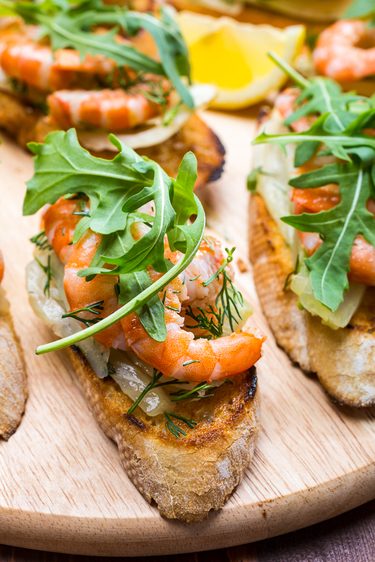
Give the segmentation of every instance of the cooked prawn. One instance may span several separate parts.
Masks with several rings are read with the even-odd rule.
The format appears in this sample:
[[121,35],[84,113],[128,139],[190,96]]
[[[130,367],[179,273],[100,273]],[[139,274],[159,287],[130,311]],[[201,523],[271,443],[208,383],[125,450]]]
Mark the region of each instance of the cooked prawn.
[[73,250],[72,243],[75,229],[82,216],[76,212],[79,204],[80,212],[83,210],[88,210],[86,203],[83,203],[83,209],[78,200],[72,199],[66,199],[60,198],[55,204],[48,207],[43,216],[42,221],[47,238],[49,243],[64,265],[68,261]]
[[[119,308],[118,297],[115,289],[118,279],[116,275],[98,275],[89,282],[77,275],[79,271],[89,267],[103,236],[88,230],[78,243],[74,245],[74,248],[68,262],[66,263],[64,273],[64,290],[70,308],[70,312],[101,302],[103,308],[100,312],[100,319],[105,318],[114,312]],[[112,343],[121,333],[122,329],[119,322],[93,336],[99,341],[108,349]],[[92,319],[93,315],[89,312],[81,312],[80,317]]]
[[[95,55],[87,54],[82,61],[79,52],[72,49],[58,49],[53,53],[50,45],[36,41],[36,35],[34,26],[19,26],[11,25],[0,31],[0,66],[6,74],[40,90],[47,92],[66,88],[78,82],[78,77],[77,73],[96,74],[106,77],[116,69],[116,63],[102,55]],[[123,44],[129,44],[128,40],[120,36],[116,36],[116,41]],[[130,78],[135,76],[134,70],[126,69]]]
[[318,73],[329,77],[339,81],[347,81],[361,79],[375,74],[375,33],[374,28],[368,27],[364,21],[356,20],[339,20],[322,32],[319,37],[315,48],[313,52],[313,60]]
[[[140,358],[167,376],[194,382],[201,382],[219,379],[235,375],[251,367],[261,356],[261,347],[265,338],[258,330],[246,331],[238,331],[228,336],[209,341],[204,338],[194,339],[194,334],[183,329],[184,319],[181,313],[183,305],[205,303],[207,307],[210,301],[214,305],[214,298],[220,289],[220,281],[217,287],[212,287],[210,295],[200,292],[204,289],[202,279],[197,286],[189,285],[192,292],[191,298],[186,283],[188,269],[182,275],[171,282],[163,291],[162,300],[164,304],[167,329],[167,339],[163,342],[158,342],[152,339],[143,327],[136,314],[132,314],[121,320],[127,344]],[[218,265],[223,263],[223,257],[219,258],[219,252],[203,242],[197,255],[189,267],[194,273],[199,269],[203,277],[208,275],[210,269],[213,264]],[[174,252],[174,256],[167,256],[173,261],[178,258],[178,252]],[[196,283],[197,279],[191,278],[190,283]],[[149,272],[152,279],[153,274]]]
[[[105,318],[117,310],[119,305],[114,285],[119,281],[116,276],[97,275],[92,281],[86,282],[85,278],[78,277],[77,273],[82,269],[89,267],[101,240],[101,235],[88,231],[77,244],[71,245],[75,229],[82,216],[75,213],[79,205],[80,213],[83,207],[87,210],[87,204],[80,205],[81,201],[74,199],[65,200],[61,198],[55,204],[50,206],[44,214],[43,219],[44,229],[48,240],[53,249],[65,265],[64,276],[64,289],[71,312],[94,304],[103,301],[103,309],[100,313],[100,318]],[[108,348],[122,331],[121,324],[117,323],[98,334],[94,337]],[[81,312],[80,317],[93,319],[93,314]]]
[[[167,328],[167,337],[165,342],[158,342],[152,339],[142,325],[135,312],[94,337],[108,348],[112,346],[130,348],[143,360],[168,376],[191,381],[200,381],[218,379],[237,374],[251,367],[261,357],[261,347],[265,337],[258,331],[238,331],[230,336],[209,341],[204,338],[194,340],[194,334],[184,329],[184,306],[207,307],[214,304],[217,295],[221,288],[221,279],[215,278],[206,288],[204,285],[223,263],[224,258],[219,242],[210,237],[209,242],[203,241],[193,261],[183,273],[169,284],[159,295],[164,304]],[[62,260],[66,261],[64,277],[64,288],[71,312],[102,301],[103,310],[99,316],[106,317],[117,310],[119,305],[115,287],[118,280],[116,276],[99,275],[89,282],[77,275],[80,270],[89,267],[101,240],[101,235],[88,230],[78,243],[73,246],[69,245],[72,239],[77,218],[73,214],[77,200],[60,200],[48,209],[44,216],[45,231],[51,244]],[[175,264],[181,257],[181,253],[171,251],[166,240],[165,257]],[[143,225],[137,223],[132,231],[133,238],[138,239],[144,234],[142,229]],[[153,282],[160,278],[161,274],[149,267],[148,272]],[[79,312],[83,318],[92,318],[91,312]]]
[[140,92],[132,94],[120,89],[115,90],[105,89],[99,91],[77,90],[63,90],[55,92],[47,98],[51,119],[64,128],[75,127],[93,127],[111,131],[117,131],[134,127],[145,122],[152,117],[161,112],[161,107],[148,99]]
[[[280,113],[285,121],[295,110],[294,106],[297,99],[301,92],[296,88],[287,88],[282,92],[278,95],[275,101],[275,107]],[[291,123],[290,127],[296,132],[302,132],[307,130],[311,125],[313,121],[313,117],[303,117]]]

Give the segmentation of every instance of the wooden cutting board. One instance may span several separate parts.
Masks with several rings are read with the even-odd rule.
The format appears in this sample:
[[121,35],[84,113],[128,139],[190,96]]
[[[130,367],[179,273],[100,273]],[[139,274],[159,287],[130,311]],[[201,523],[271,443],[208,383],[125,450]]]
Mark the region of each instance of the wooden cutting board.
[[[250,270],[237,276],[237,285],[255,308],[251,322],[268,334],[263,357],[258,364],[259,385],[262,398],[262,426],[253,461],[241,484],[220,512],[212,513],[207,521],[192,526],[161,518],[156,507],[148,504],[129,481],[121,465],[117,448],[101,431],[92,416],[65,351],[38,357],[33,353],[36,345],[52,340],[52,334],[34,315],[29,305],[25,287],[25,266],[32,258],[32,245],[27,239],[38,231],[38,217],[22,218],[21,211],[26,179],[32,176],[32,158],[4,137],[0,152],[0,242],[6,265],[4,284],[26,356],[30,394],[24,418],[18,431],[8,442],[0,442],[0,543],[50,551],[103,556],[138,556],[188,552],[225,547],[258,540],[288,532],[337,515],[375,497],[375,419],[373,410],[354,411],[334,405],[327,397],[315,378],[307,376],[292,365],[286,355],[277,347],[259,306]],[[200,194],[208,210],[209,222],[231,245],[237,245],[239,255],[246,261],[248,244],[247,233],[248,194],[245,188],[245,179],[251,165],[251,141],[255,133],[254,111],[231,114],[207,112],[204,117],[220,136],[227,150],[226,171],[219,181],[201,190]]]

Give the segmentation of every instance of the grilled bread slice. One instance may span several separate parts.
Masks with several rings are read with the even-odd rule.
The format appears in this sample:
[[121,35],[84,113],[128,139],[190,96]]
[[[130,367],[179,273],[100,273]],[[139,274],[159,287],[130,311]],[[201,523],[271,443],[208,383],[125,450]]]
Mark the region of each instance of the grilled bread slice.
[[[137,152],[159,163],[169,176],[176,177],[179,165],[186,152],[193,151],[197,157],[198,165],[198,179],[195,185],[199,187],[210,181],[214,181],[220,177],[223,169],[225,150],[221,142],[215,133],[195,114],[185,124],[180,131],[166,141],[159,145],[140,149]],[[0,126],[25,149],[28,142],[42,142],[47,134],[56,129],[56,126],[52,126],[41,111],[26,104],[20,99],[0,91]],[[106,158],[113,158],[113,152],[106,151],[94,155]]]
[[74,346],[68,350],[75,369],[92,410],[104,432],[117,443],[124,467],[129,477],[148,502],[156,501],[162,516],[192,523],[206,519],[210,510],[219,510],[241,480],[245,470],[251,461],[258,432],[259,394],[255,367],[232,378],[233,384],[225,384],[215,390],[214,395],[203,400],[180,402],[173,413],[198,421],[198,425],[191,430],[177,420],[173,420],[187,435],[179,439],[168,430],[164,416],[150,418],[138,407],[131,416],[126,414],[133,401],[123,393],[112,378],[99,379],[82,353]]
[[9,303],[6,298],[3,289],[0,289],[0,437],[7,441],[16,430],[21,420],[25,408],[25,404],[27,396],[27,384],[26,373],[23,354],[19,341],[14,329],[12,319],[9,308]]
[[346,328],[334,330],[322,324],[321,319],[299,309],[297,295],[284,287],[287,276],[294,268],[291,252],[283,239],[276,223],[271,217],[261,196],[257,194],[251,197],[250,212],[250,234],[251,248],[250,255],[254,270],[254,280],[262,307],[279,345],[285,350],[292,360],[300,365],[303,370],[316,372],[321,383],[332,399],[344,405],[358,407],[375,406],[375,287],[367,289],[360,307],[354,315]]

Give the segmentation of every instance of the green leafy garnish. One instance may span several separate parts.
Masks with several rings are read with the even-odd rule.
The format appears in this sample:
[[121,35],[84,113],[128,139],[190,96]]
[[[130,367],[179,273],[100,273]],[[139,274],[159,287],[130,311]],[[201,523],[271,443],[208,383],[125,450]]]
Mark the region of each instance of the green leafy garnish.
[[[97,274],[120,275],[120,286],[119,301],[123,306],[111,315],[85,330],[61,340],[38,348],[36,353],[43,353],[72,345],[103,330],[133,312],[139,312],[142,323],[151,336],[162,342],[166,336],[165,322],[159,323],[163,313],[158,294],[191,263],[200,245],[204,231],[205,219],[203,208],[191,189],[196,175],[196,160],[193,154],[185,155],[176,181],[169,178],[156,163],[142,158],[111,135],[111,141],[120,152],[112,161],[94,157],[79,145],[75,130],[71,129],[67,132],[59,131],[50,133],[43,144],[30,143],[29,147],[36,156],[34,160],[35,175],[28,183],[23,210],[25,215],[35,214],[46,203],[54,204],[61,196],[74,195],[78,190],[90,199],[90,216],[84,216],[78,224],[73,240],[74,244],[89,229],[102,235],[102,241],[89,268],[78,273],[88,280]],[[174,265],[164,257],[164,239],[167,234],[172,250],[178,249],[185,255]],[[149,231],[136,242],[129,229],[136,222],[148,223]],[[148,282],[146,270],[150,265],[157,271],[164,274],[154,283]],[[154,216],[136,212],[139,208],[150,201],[154,202]],[[182,179],[193,169],[192,182]],[[191,214],[197,215],[193,224],[186,223]],[[104,266],[110,263],[110,269]]]
[[[62,315],[62,318],[72,318],[85,324],[87,327],[100,321],[103,319],[99,317],[101,313],[104,309],[104,301],[100,301],[87,306]],[[85,318],[77,314],[81,312],[87,312],[99,316],[96,318]]]
[[52,248],[49,243],[46,235],[44,230],[42,231],[36,235],[30,238],[30,241],[36,245],[40,250],[51,250]]
[[369,243],[375,246],[375,220],[373,214],[366,209],[366,204],[371,194],[372,184],[369,170],[365,168],[360,164],[336,164],[328,165],[320,170],[301,175],[289,183],[298,188],[313,188],[330,183],[340,183],[341,202],[331,210],[318,213],[297,215],[283,218],[284,222],[303,232],[316,232],[320,234],[323,240],[321,247],[309,258],[305,258],[305,263],[310,272],[310,280],[316,298],[332,310],[336,310],[343,299],[343,291],[348,289],[348,282],[349,262],[354,240],[358,234],[362,234]]
[[[170,16],[165,8],[160,9],[160,19],[150,14],[135,12],[123,7],[105,5],[99,0],[87,0],[75,5],[65,2],[41,2],[0,0],[0,15],[13,15],[22,17],[26,23],[39,25],[41,29],[41,37],[49,37],[53,51],[60,49],[71,48],[78,51],[82,60],[89,54],[104,56],[114,61],[119,67],[127,66],[135,70],[168,77],[187,106],[193,109],[194,101],[181,76],[190,77],[190,68],[187,48],[176,21]],[[131,45],[117,43],[115,37],[121,27],[129,36],[135,35],[141,28],[146,30],[151,34],[157,45],[161,62],[156,61],[140,52]],[[91,29],[97,25],[114,26],[105,33],[96,33]]]
[[53,277],[53,273],[51,267],[51,255],[48,255],[47,261],[47,265],[43,265],[39,260],[39,259],[35,257],[35,259],[46,275],[46,282],[43,291],[44,295],[46,295],[49,299],[50,297],[50,284]]
[[334,312],[343,300],[343,291],[348,289],[349,261],[355,237],[360,233],[371,245],[375,246],[375,218],[366,208],[367,200],[375,194],[374,184],[375,138],[363,132],[375,126],[375,110],[370,99],[343,93],[338,85],[331,80],[323,78],[300,79],[296,78],[296,72],[273,55],[273,60],[298,82],[303,91],[296,101],[295,112],[285,121],[287,125],[302,117],[312,115],[319,116],[305,132],[274,135],[261,134],[253,143],[271,143],[276,144],[285,151],[285,145],[292,143],[298,144],[295,156],[295,166],[299,167],[311,158],[317,149],[323,145],[325,149],[320,154],[333,155],[343,163],[329,164],[293,179],[289,182],[291,186],[301,189],[321,187],[331,183],[338,184],[340,188],[341,202],[331,210],[310,214],[306,213],[282,218],[284,222],[300,231],[319,233],[322,243],[319,249],[309,258],[305,258],[306,265],[310,272],[310,280],[315,298]]
[[178,391],[170,394],[172,403],[173,402],[189,399],[199,399],[213,396],[215,394],[199,394],[199,392],[205,391],[214,388],[213,385],[209,384],[205,381],[198,384],[191,390],[186,392],[185,390],[181,389]]
[[355,0],[351,5],[345,12],[342,17],[345,18],[368,18],[375,15],[375,4],[374,0]]
[[168,430],[173,434],[180,440],[180,435],[186,436],[186,433],[175,424],[171,419],[172,418],[179,420],[186,424],[192,430],[197,423],[197,422],[188,418],[181,416],[165,411],[164,414],[166,418]]

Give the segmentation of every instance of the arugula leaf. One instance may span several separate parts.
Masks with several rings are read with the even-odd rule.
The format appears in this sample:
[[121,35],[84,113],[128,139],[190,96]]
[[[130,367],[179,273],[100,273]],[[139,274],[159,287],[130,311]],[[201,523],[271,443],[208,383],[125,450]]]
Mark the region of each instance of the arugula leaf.
[[[109,138],[120,152],[112,161],[94,157],[79,145],[75,129],[71,129],[67,132],[59,131],[51,133],[46,137],[44,144],[29,143],[29,149],[38,156],[34,159],[35,174],[29,182],[23,209],[25,215],[33,214],[47,203],[55,203],[62,195],[77,193],[77,187],[90,198],[90,217],[86,217],[85,228],[104,235],[109,235],[119,231],[124,231],[130,213],[151,200],[155,201],[155,214],[152,227],[148,233],[121,254],[116,254],[116,259],[109,259],[109,249],[106,253],[107,262],[119,266],[113,271],[97,267],[84,271],[81,276],[101,273],[116,274],[143,270],[150,264],[158,271],[163,273],[167,271],[169,266],[164,257],[164,237],[174,226],[175,212],[170,201],[171,181],[155,162],[146,162],[131,149],[122,144],[111,134]],[[119,240],[112,237],[110,247]]]
[[339,183],[341,198],[341,202],[331,210],[318,213],[297,215],[281,218],[285,223],[303,232],[317,232],[322,236],[323,242],[319,249],[309,258],[304,260],[310,272],[310,281],[316,298],[334,312],[343,300],[343,291],[348,289],[348,282],[349,262],[354,240],[358,234],[362,234],[369,243],[375,246],[375,220],[373,214],[366,209],[366,204],[371,194],[372,185],[369,170],[364,170],[360,164],[356,163],[349,164],[336,164],[328,165],[319,170],[303,174],[294,179],[289,183],[294,187],[303,189],[320,187],[332,183]]
[[[103,55],[113,60],[120,66],[128,66],[135,70],[167,76],[174,85],[186,105],[194,109],[194,101],[189,91],[181,79],[181,75],[190,77],[190,68],[187,48],[176,22],[162,9],[160,19],[146,13],[133,12],[118,6],[106,6],[99,0],[86,0],[75,7],[64,1],[36,3],[29,1],[0,0],[0,14],[21,16],[27,23],[41,26],[41,36],[49,36],[53,51],[66,48],[76,49],[80,53],[82,61],[88,54]],[[119,44],[115,39],[119,26],[125,29],[130,35],[134,35],[141,28],[146,29],[153,37],[158,47],[161,63],[141,53],[131,45]],[[98,34],[91,31],[91,27],[98,24],[111,24],[115,26],[106,33]]]
[[[205,217],[202,206],[192,191],[197,174],[195,156],[187,155],[182,163],[179,176],[176,181],[169,178],[156,162],[141,158],[131,149],[123,145],[111,134],[110,139],[120,152],[112,161],[94,157],[79,145],[75,129],[66,132],[56,131],[47,136],[44,144],[31,143],[29,147],[34,153],[34,177],[27,183],[28,187],[24,202],[24,215],[36,213],[46,203],[54,203],[62,196],[73,195],[78,191],[86,195],[90,200],[89,216],[84,216],[78,224],[74,240],[79,239],[88,228],[102,235],[102,240],[88,269],[78,272],[80,276],[90,277],[99,273],[110,275],[120,275],[120,291],[119,300],[124,306],[112,315],[76,335],[75,343],[101,331],[134,311],[139,313],[142,323],[150,335],[159,341],[164,341],[166,334],[164,308],[157,294],[188,266],[198,250],[204,233]],[[164,257],[164,238],[174,232],[179,242],[179,248],[185,255],[174,265]],[[150,230],[136,242],[131,233],[131,226],[137,222],[145,222]],[[69,338],[42,347],[42,353],[74,344]],[[145,269],[150,265],[164,275],[153,284]],[[137,212],[138,208],[153,200],[155,216]],[[192,214],[197,215],[193,224],[186,224]],[[105,268],[106,264],[115,265],[113,269]]]
[[359,148],[366,147],[375,150],[375,138],[365,134],[362,130],[371,127],[373,118],[375,117],[375,109],[370,109],[356,117],[344,130],[336,131],[332,131],[332,123],[331,114],[327,113],[321,116],[311,125],[310,129],[304,132],[268,135],[264,132],[256,138],[253,144],[270,143],[277,144],[285,153],[285,145],[292,143],[298,143],[308,141],[318,143],[324,143],[329,149],[329,153],[343,160],[350,161],[350,153]]
[[343,18],[367,18],[375,14],[375,4],[373,0],[357,0],[352,3],[350,7],[346,10],[342,17]]
[[[179,168],[176,180],[172,179],[173,189],[173,194],[172,205],[176,213],[175,225],[185,224],[190,216],[197,213],[197,209],[193,191],[195,183],[197,179],[197,160],[194,153],[190,152],[185,154]],[[168,234],[168,239],[170,247],[173,251],[177,249],[184,251],[184,243],[182,232],[177,229],[173,229]]]
[[[143,304],[136,312],[142,324],[148,333],[155,340],[161,342],[165,341],[167,334],[167,329],[165,319],[165,308],[157,294],[153,298]],[[138,297],[145,289],[149,288],[152,284],[151,279],[146,270],[129,274],[120,275],[120,288],[119,303],[123,305],[132,300],[134,297]]]

